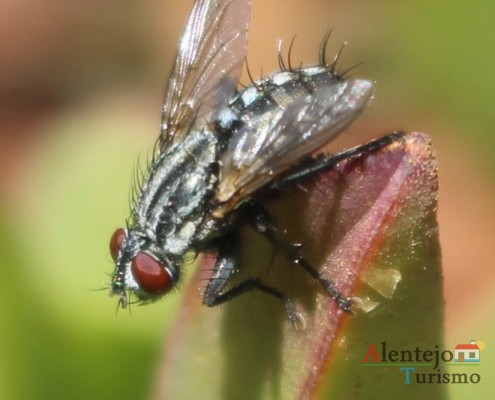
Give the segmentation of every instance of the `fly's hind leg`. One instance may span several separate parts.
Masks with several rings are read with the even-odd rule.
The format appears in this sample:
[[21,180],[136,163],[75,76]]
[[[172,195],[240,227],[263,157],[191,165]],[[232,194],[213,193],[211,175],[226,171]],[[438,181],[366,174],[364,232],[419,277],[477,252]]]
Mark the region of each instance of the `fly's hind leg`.
[[[293,185],[297,184],[322,172],[330,170],[342,161],[356,159],[364,155],[376,152],[390,144],[403,140],[405,133],[398,131],[379,138],[359,146],[330,155],[320,155],[316,157],[306,159],[302,164],[298,165],[296,170],[275,181],[266,188],[267,192],[274,191]],[[322,277],[318,271],[305,259],[301,255],[298,246],[288,243],[281,237],[268,212],[259,203],[253,203],[250,207],[248,212],[250,220],[252,224],[258,232],[265,236],[272,244],[283,251],[288,259],[303,269],[325,289],[331,297],[335,300],[342,310],[349,312],[351,311],[351,301],[340,293],[336,288],[332,282]]]
[[225,291],[225,286],[236,271],[238,266],[239,242],[239,237],[235,234],[230,234],[224,238],[220,247],[212,275],[206,287],[203,298],[203,304],[211,307],[216,306],[232,299],[246,292],[254,290],[258,290],[274,297],[282,302],[289,318],[290,322],[296,325],[299,323],[299,315],[295,312],[292,301],[282,292],[272,287],[265,284],[258,278],[250,278]]
[[250,206],[248,213],[250,221],[254,228],[261,234],[267,238],[270,242],[284,253],[286,257],[296,265],[300,267],[305,271],[324,288],[327,293],[334,299],[341,309],[347,312],[351,312],[351,301],[339,292],[332,282],[323,277],[306,259],[301,256],[298,246],[289,243],[282,238],[274,224],[268,211],[259,204],[255,203]]
[[299,183],[304,180],[312,177],[321,172],[330,170],[336,166],[339,162],[346,160],[359,158],[363,155],[373,153],[390,144],[401,140],[404,136],[405,132],[394,132],[361,145],[333,154],[326,156],[322,155],[312,158],[307,159],[303,164],[298,166],[297,170],[274,182],[268,188],[269,191],[276,190]]

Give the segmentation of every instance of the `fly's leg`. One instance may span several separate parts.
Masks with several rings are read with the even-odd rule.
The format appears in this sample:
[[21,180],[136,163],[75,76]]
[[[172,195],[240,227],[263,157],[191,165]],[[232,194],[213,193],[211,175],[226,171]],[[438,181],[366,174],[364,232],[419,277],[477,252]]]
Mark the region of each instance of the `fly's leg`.
[[300,321],[299,315],[295,312],[292,301],[283,293],[276,289],[263,283],[259,278],[250,278],[225,291],[223,291],[228,281],[236,271],[238,262],[239,246],[239,236],[233,235],[226,236],[219,250],[213,273],[205,289],[203,300],[203,304],[211,307],[216,306],[232,299],[246,292],[257,290],[272,296],[276,298],[282,302],[284,306],[290,322],[297,326]]
[[203,298],[203,304],[210,306],[214,306],[227,300],[218,300],[228,281],[235,273],[238,267],[239,239],[238,235],[234,234],[231,234],[224,237],[220,246],[218,254],[215,263],[214,269],[206,287]]
[[287,258],[305,271],[324,288],[331,297],[339,305],[341,309],[347,312],[351,312],[351,301],[340,293],[335,287],[333,283],[321,276],[319,272],[305,259],[300,254],[299,247],[285,241],[280,235],[272,220],[268,211],[258,204],[254,203],[248,210],[250,221],[256,230],[267,238],[274,246],[283,251]]
[[269,191],[279,189],[296,184],[321,172],[333,169],[339,162],[344,160],[355,159],[360,157],[365,154],[373,153],[390,144],[401,140],[405,133],[403,132],[395,132],[369,142],[341,152],[326,156],[322,155],[307,159],[296,171],[271,184],[268,188]]
[[[232,235],[226,237],[224,242],[220,248],[212,276],[206,288],[204,296],[203,303],[208,306],[216,306],[234,298],[248,291],[257,290],[278,298],[284,305],[290,320],[296,324],[299,318],[290,299],[283,293],[276,289],[265,284],[259,278],[251,278],[240,283],[227,291],[223,291],[228,281],[237,268],[238,250],[239,240],[237,236]],[[281,237],[268,212],[257,203],[253,203],[248,209],[248,215],[251,223],[257,231],[263,235],[274,245],[283,251],[288,259],[300,267],[319,283],[344,311],[351,312],[351,301],[340,293],[331,281],[321,276],[319,272],[305,259],[301,256],[298,246],[288,243]],[[281,188],[296,184],[323,171],[333,169],[340,161],[358,158],[364,154],[372,153],[394,142],[402,140],[404,132],[396,132],[367,143],[329,156],[321,156],[309,159],[294,172],[268,186],[268,191],[281,189]]]

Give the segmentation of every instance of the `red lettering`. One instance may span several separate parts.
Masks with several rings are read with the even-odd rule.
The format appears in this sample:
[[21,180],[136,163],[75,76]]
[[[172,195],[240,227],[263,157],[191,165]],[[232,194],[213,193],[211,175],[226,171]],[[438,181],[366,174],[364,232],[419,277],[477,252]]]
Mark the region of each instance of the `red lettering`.
[[375,348],[374,344],[370,344],[370,345],[366,354],[362,362],[368,362],[368,359],[371,355],[374,361],[375,362],[380,362]]

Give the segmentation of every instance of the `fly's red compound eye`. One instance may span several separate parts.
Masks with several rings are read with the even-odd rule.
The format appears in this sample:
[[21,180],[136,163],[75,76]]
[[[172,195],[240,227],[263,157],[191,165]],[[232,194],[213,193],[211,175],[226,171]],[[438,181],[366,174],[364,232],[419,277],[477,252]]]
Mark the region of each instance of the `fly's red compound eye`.
[[161,294],[169,291],[174,286],[174,279],[168,271],[160,262],[147,253],[141,252],[132,260],[131,269],[134,278],[139,285],[140,289],[150,294]]
[[110,240],[109,249],[110,247],[110,253],[114,261],[116,261],[123,241],[124,240],[126,235],[124,229],[120,228],[115,231],[112,236]]

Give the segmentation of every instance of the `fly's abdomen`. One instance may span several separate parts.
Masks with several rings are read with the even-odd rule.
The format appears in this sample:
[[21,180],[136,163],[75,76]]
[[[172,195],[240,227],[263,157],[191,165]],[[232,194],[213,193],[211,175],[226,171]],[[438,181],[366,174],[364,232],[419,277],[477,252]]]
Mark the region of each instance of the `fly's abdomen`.
[[219,112],[216,125],[229,134],[226,138],[220,157],[219,183],[216,196],[219,207],[215,212],[215,216],[222,216],[250,198],[262,187],[296,166],[304,159],[325,145],[349,125],[364,108],[371,97],[373,86],[371,82],[362,80],[348,80],[333,72],[333,66],[318,65],[294,70],[284,70],[252,84],[237,94],[227,107]]
[[334,83],[342,81],[342,77],[324,66],[314,66],[298,69],[293,71],[289,70],[279,72],[259,81],[255,81],[252,85],[241,91],[238,95],[231,103],[230,107],[241,120],[245,120],[256,117],[269,112],[272,108],[279,107],[284,108],[288,105],[293,103],[295,99],[313,93],[320,87],[328,86]]

